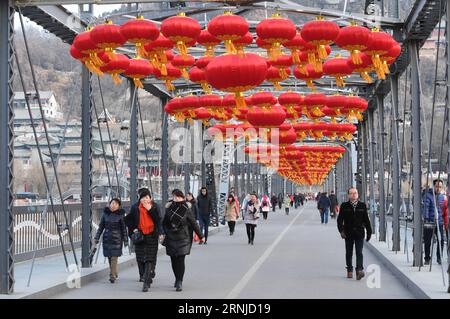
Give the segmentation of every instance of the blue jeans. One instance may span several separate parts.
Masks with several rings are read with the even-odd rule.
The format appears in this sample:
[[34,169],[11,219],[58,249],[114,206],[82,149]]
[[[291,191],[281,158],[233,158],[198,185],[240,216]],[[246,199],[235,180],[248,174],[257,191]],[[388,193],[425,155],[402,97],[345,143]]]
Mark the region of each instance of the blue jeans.
[[361,271],[364,269],[363,266],[363,256],[362,252],[364,243],[364,238],[360,239],[352,239],[347,238],[346,240],[345,238],[346,252],[346,259],[347,271],[352,273],[353,269],[352,259],[353,257],[353,246],[355,246],[356,254],[356,271]]
[[323,223],[327,224],[328,222],[328,220],[329,208],[325,208],[321,214],[321,223]]
[[199,214],[199,219],[200,229],[204,235],[206,241],[208,237],[208,228],[210,221],[210,216],[208,215],[203,215]]

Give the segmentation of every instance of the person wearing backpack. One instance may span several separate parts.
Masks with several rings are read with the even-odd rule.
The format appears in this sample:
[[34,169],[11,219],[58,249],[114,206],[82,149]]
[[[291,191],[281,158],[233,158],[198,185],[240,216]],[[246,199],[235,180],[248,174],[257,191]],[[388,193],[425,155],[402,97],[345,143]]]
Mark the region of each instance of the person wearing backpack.
[[166,253],[171,259],[171,263],[175,278],[174,288],[178,291],[182,291],[182,285],[185,269],[185,256],[190,254],[193,240],[193,232],[195,232],[199,238],[200,242],[204,242],[205,238],[200,229],[197,223],[193,212],[192,211],[192,204],[186,201],[183,192],[176,188],[172,193],[173,199],[166,204],[165,209],[165,215],[162,224],[164,230],[165,236],[163,243],[166,249]]
[[261,206],[261,212],[262,210],[264,220],[267,220],[268,214],[269,211],[272,206],[270,202],[269,196],[265,195],[262,197]]

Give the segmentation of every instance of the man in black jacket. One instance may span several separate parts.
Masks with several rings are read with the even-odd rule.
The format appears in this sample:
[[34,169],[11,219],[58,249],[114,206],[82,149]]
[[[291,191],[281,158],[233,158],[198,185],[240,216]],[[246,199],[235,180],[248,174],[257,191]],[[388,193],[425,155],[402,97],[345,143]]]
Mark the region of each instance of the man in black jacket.
[[366,240],[369,241],[371,237],[372,231],[366,204],[358,200],[358,192],[356,188],[349,188],[348,193],[349,201],[342,203],[340,207],[340,212],[337,219],[337,226],[342,238],[345,239],[346,249],[347,278],[353,278],[353,267],[352,263],[353,251],[353,246],[355,246],[356,252],[356,279],[359,280],[364,277],[363,264],[363,253],[362,253],[365,235],[363,230],[366,229]]
[[[204,235],[205,239],[204,244],[207,244],[208,232],[208,228],[210,221],[210,217],[213,211],[213,205],[212,198],[208,195],[208,191],[206,187],[201,187],[200,194],[197,198],[198,215],[197,218],[200,224],[201,231]],[[203,244],[200,241],[199,244]]]

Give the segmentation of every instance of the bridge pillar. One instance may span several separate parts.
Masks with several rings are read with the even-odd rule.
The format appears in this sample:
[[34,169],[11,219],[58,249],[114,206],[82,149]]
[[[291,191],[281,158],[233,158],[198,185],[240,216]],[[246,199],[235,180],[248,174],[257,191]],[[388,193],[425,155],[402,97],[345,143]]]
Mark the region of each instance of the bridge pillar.
[[384,159],[385,161],[384,152],[385,137],[384,112],[384,95],[377,95],[376,99],[377,103],[379,126],[379,142],[378,146],[379,164],[378,174],[379,194],[379,241],[386,241],[386,218],[385,195],[385,172]]
[[375,143],[374,124],[374,113],[373,109],[369,109],[368,114],[368,126],[366,127],[369,144],[369,178],[370,182],[369,186],[370,202],[370,206],[369,204],[370,209],[372,230],[374,234],[376,230],[375,225],[376,220],[375,193],[375,182],[374,178],[375,166],[375,147],[376,141]]
[[1,186],[0,196],[0,293],[5,294],[10,294],[14,292],[14,232],[13,228],[14,224],[13,207],[13,148],[14,135],[13,120],[13,52],[12,47],[14,32],[14,8],[10,5],[10,1],[1,1],[0,4],[0,124],[0,164],[0,188]]
[[168,116],[166,112],[165,114],[164,108],[168,101],[168,97],[161,97],[162,111],[162,138],[161,153],[162,151],[161,158],[162,173],[161,180],[162,178],[161,194],[162,202],[161,209],[162,209],[161,213],[164,214],[163,210],[165,204],[168,200],[168,187],[169,189],[168,180],[168,171],[169,167],[168,156]]
[[421,205],[422,197],[421,193],[422,189],[421,175],[421,130],[420,111],[421,105],[419,69],[418,50],[418,45],[416,41],[409,42],[409,49],[411,56],[411,99],[412,103],[411,116],[412,146],[412,159],[413,189],[413,208],[414,230],[414,253],[413,266],[422,266],[422,224]]

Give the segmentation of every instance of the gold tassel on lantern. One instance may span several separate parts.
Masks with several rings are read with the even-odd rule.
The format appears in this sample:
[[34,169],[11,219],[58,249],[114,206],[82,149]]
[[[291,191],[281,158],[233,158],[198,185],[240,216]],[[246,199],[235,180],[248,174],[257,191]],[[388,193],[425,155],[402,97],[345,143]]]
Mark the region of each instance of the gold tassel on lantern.
[[343,76],[336,76],[336,85],[339,87],[345,87],[345,83],[342,77]]
[[162,75],[165,76],[167,75],[167,68],[165,63],[164,63],[160,65],[160,68],[159,68]]
[[370,84],[371,83],[373,83],[373,80],[368,73],[369,72],[361,72],[360,75],[360,77],[364,79],[366,82]]
[[225,45],[226,51],[228,54],[235,54],[237,51],[232,41],[233,40],[226,40],[224,41]]
[[203,56],[209,57],[213,57],[214,55],[214,46],[212,45],[208,45],[206,48],[205,55]]
[[323,60],[327,59],[328,57],[328,51],[327,53],[325,45],[319,45],[317,48],[317,52],[320,59]]
[[179,50],[180,54],[182,57],[186,57],[188,55],[188,51],[186,46],[184,42],[182,41],[177,41],[176,45],[178,50]]
[[286,69],[284,68],[280,68],[279,70],[280,76],[284,79],[288,78],[289,76],[287,73]]
[[245,99],[242,92],[235,92],[235,95],[236,105],[238,108],[242,108],[246,107],[246,104]]
[[383,61],[382,63],[382,67],[385,74],[390,74],[389,66],[386,61]]
[[143,84],[140,80],[139,78],[133,78],[133,83],[134,81],[135,86],[143,89],[144,88]]
[[307,78],[306,83],[308,87],[309,88],[315,90],[316,88],[314,84],[312,79],[308,79]]
[[282,87],[279,82],[280,81],[270,81],[272,82],[275,89],[280,91],[284,89]]
[[360,56],[360,51],[358,50],[352,50],[351,53],[352,60],[353,64],[358,65],[362,64],[363,61],[362,60]]
[[97,66],[91,61],[86,61],[85,64],[89,71],[100,76],[102,76],[104,75],[99,68],[98,70]]
[[113,82],[117,85],[121,84],[122,82],[121,78],[119,77],[118,73],[114,73],[112,74],[111,75],[111,76],[113,80]]
[[301,63],[300,57],[297,49],[293,49],[292,48],[291,53],[293,59],[293,63],[297,65]]
[[186,68],[184,67],[182,68],[181,69],[182,73],[182,77],[186,80],[189,80],[189,76]]
[[385,74],[382,68],[380,69],[377,68],[376,71],[377,76],[379,80],[385,80],[386,78]]
[[208,83],[203,81],[201,82],[201,86],[203,90],[206,94],[211,94],[212,90]]
[[171,81],[172,80],[165,80],[165,85],[168,90],[171,91],[175,90],[175,88]]

